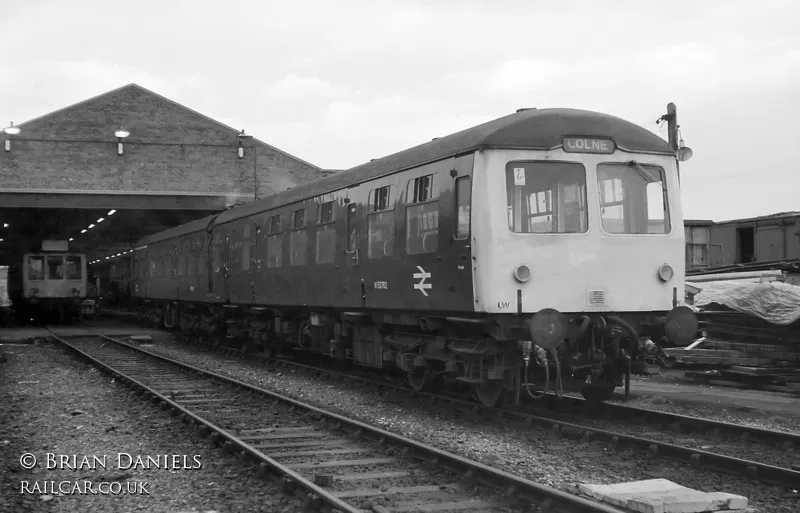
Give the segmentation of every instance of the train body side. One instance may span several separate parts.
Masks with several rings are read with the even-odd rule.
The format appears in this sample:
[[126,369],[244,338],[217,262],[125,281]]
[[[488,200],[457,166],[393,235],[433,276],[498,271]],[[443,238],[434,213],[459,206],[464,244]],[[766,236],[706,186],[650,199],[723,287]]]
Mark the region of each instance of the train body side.
[[[135,267],[134,295],[141,298],[249,306],[254,305],[332,309],[356,309],[410,311],[473,312],[473,303],[468,198],[461,201],[461,234],[457,233],[458,221],[455,188],[460,182],[462,194],[469,194],[474,155],[470,154],[421,166],[298,202],[212,226],[205,230],[160,240],[134,253]],[[426,200],[414,202],[415,183],[430,176],[434,193]],[[388,198],[375,200],[376,194],[388,187]]]

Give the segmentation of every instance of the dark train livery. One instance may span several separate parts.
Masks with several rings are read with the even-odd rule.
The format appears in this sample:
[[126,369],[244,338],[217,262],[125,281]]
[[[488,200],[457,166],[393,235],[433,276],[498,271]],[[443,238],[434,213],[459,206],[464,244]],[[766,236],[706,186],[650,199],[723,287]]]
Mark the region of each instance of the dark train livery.
[[28,253],[24,255],[21,263],[17,263],[9,267],[9,298],[16,314],[24,321],[35,319],[44,320],[56,320],[60,322],[70,322],[81,313],[82,302],[87,297],[87,263],[85,254],[70,252],[66,241],[42,241],[42,251],[37,253]]
[[697,321],[692,311],[684,305],[684,236],[676,155],[666,142],[645,129],[610,115],[570,109],[527,109],[280,193],[140,240],[134,253],[133,292],[154,321],[178,328],[191,337],[228,338],[230,342],[269,351],[288,346],[366,365],[403,371],[417,391],[446,381],[471,385],[485,405],[532,390],[547,368],[559,386],[566,377],[577,381],[586,397],[607,399],[654,340],[666,338],[683,344],[697,333]]

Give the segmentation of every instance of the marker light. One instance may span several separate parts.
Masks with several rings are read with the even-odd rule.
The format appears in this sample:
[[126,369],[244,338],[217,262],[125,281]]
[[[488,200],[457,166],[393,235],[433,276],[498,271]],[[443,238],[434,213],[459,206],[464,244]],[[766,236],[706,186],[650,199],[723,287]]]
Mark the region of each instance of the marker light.
[[674,271],[672,267],[668,264],[664,263],[659,267],[658,272],[658,276],[663,282],[667,282],[672,279],[674,275]]
[[82,234],[87,232],[87,231],[86,229],[82,229],[81,232]]
[[93,224],[91,224],[87,227],[90,229],[96,226]]
[[522,264],[518,264],[513,271],[513,275],[516,280],[521,283],[524,283],[530,280],[531,276],[531,271],[526,265]]
[[109,211],[108,211],[107,215],[109,216],[113,215],[116,211],[117,210],[113,209]]

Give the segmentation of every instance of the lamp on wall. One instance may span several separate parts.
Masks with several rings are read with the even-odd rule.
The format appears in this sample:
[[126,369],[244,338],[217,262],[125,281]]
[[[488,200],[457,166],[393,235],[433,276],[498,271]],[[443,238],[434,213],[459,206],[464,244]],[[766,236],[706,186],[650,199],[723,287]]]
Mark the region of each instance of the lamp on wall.
[[240,134],[237,135],[238,142],[238,146],[237,153],[238,151],[238,156],[241,160],[244,156],[244,150],[243,141],[249,139],[250,139],[254,136],[246,134],[245,135],[245,131],[246,130],[242,129]]
[[[257,165],[257,148],[254,143],[252,147],[253,151],[253,159],[254,163],[253,168],[254,192],[254,199],[258,199]],[[248,139],[252,139],[254,136],[246,134],[243,128],[241,133],[237,135],[238,143],[238,155],[241,160],[244,155],[244,150],[243,141]]]
[[678,125],[679,142],[678,144],[677,157],[680,162],[685,162],[692,158],[693,154],[693,150],[685,145],[682,135],[680,131],[680,127]]
[[126,130],[121,126],[114,134],[118,140],[118,155],[123,155],[123,140],[129,136],[130,132]]
[[[10,122],[10,126],[6,127],[1,130],[4,133],[10,136],[19,134],[22,130],[18,127],[14,126],[13,122]],[[5,151],[11,151],[11,140],[7,137],[5,140]]]

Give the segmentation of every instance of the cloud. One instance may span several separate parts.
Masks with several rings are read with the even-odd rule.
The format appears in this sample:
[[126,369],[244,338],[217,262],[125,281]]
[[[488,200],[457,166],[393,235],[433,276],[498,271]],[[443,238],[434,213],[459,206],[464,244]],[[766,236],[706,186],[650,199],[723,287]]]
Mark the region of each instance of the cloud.
[[269,101],[292,101],[315,100],[324,100],[347,96],[351,91],[345,87],[337,87],[328,82],[317,77],[308,77],[293,75],[289,75],[274,82],[271,86],[267,87],[265,92]]

